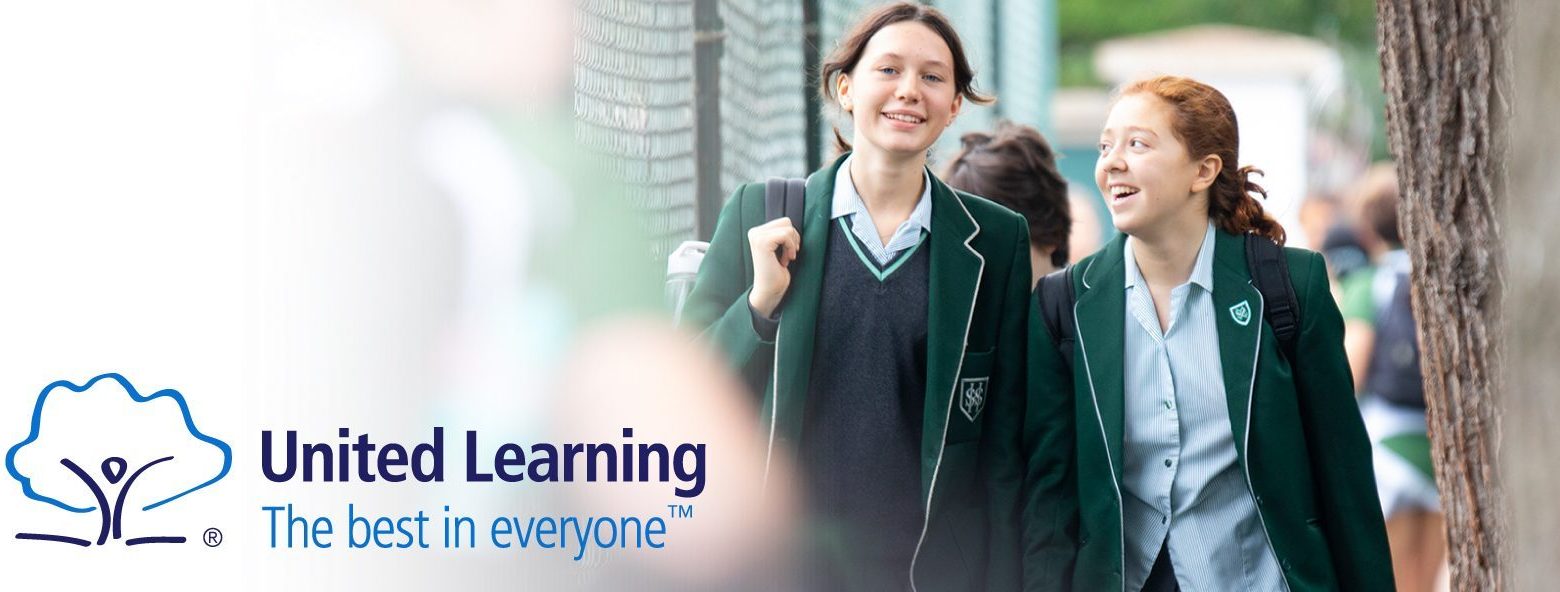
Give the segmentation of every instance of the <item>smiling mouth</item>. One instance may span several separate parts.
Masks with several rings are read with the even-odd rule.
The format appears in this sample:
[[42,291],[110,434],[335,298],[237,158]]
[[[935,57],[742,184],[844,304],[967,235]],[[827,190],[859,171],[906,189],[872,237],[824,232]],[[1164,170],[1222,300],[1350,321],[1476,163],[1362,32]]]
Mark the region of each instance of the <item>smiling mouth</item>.
[[893,121],[913,125],[917,125],[925,122],[924,118],[909,114],[901,113],[884,113],[883,116]]
[[1111,185],[1109,191],[1113,203],[1118,203],[1125,200],[1130,197],[1139,193],[1141,189],[1125,185]]

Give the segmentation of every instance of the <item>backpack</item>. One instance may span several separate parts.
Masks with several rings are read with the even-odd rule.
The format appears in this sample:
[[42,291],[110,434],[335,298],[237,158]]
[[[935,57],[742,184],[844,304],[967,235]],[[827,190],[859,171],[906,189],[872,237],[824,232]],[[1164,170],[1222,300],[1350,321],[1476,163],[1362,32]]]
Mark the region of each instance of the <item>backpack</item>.
[[[685,241],[676,248],[668,258],[666,291],[673,313],[674,324],[680,324],[682,311],[710,243],[699,241]],[[765,182],[764,207],[764,222],[772,221],[782,216],[788,217],[796,231],[801,234],[805,199],[805,178],[770,178]]]
[[[1293,362],[1299,334],[1299,307],[1282,247],[1268,238],[1253,234],[1246,234],[1245,241],[1248,268],[1254,284],[1265,302],[1264,319],[1273,330],[1285,358]],[[1073,367],[1073,344],[1076,340],[1076,327],[1074,313],[1076,298],[1072,277],[1074,267],[1068,266],[1042,278],[1036,289],[1041,314],[1054,343],[1069,370]]]
[[1373,347],[1364,384],[1364,391],[1373,394],[1394,405],[1421,409],[1425,407],[1417,330],[1412,309],[1410,280],[1407,272],[1396,272],[1396,285],[1391,297],[1378,312]]

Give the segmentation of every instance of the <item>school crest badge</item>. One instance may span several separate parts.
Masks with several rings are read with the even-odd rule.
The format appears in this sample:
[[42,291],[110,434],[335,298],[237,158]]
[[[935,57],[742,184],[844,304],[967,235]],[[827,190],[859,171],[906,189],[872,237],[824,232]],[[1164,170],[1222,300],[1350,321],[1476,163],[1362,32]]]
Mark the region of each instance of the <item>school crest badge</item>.
[[960,408],[964,415],[972,422],[979,416],[986,402],[989,377],[961,379],[960,392]]
[[1237,304],[1229,308],[1229,310],[1233,320],[1241,326],[1246,326],[1250,324],[1252,312],[1248,301],[1244,300]]

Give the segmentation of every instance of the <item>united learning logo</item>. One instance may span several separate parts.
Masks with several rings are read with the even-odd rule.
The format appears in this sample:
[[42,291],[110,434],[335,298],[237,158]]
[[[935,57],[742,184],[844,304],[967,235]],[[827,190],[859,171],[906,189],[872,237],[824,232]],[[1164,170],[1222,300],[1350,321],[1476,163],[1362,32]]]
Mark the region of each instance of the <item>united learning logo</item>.
[[[168,388],[144,397],[120,374],[107,373],[79,385],[63,380],[47,385],[37,397],[27,438],[8,449],[5,460],[6,468],[28,498],[71,513],[97,513],[101,523],[94,539],[47,533],[16,533],[16,539],[65,543],[88,547],[123,539],[126,546],[156,543],[185,543],[186,537],[157,534],[143,515],[211,485],[225,477],[231,466],[232,453],[227,443],[198,431],[183,394]],[[123,538],[126,531],[146,535]]]

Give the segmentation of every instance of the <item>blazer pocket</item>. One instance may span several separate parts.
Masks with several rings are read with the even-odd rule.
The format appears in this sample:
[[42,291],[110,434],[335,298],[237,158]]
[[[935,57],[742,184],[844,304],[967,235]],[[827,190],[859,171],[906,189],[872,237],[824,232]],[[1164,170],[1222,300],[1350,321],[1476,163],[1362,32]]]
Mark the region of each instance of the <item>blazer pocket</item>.
[[981,427],[991,393],[993,360],[995,353],[994,349],[966,353],[962,362],[953,394],[948,442],[960,442],[978,439],[981,433]]

